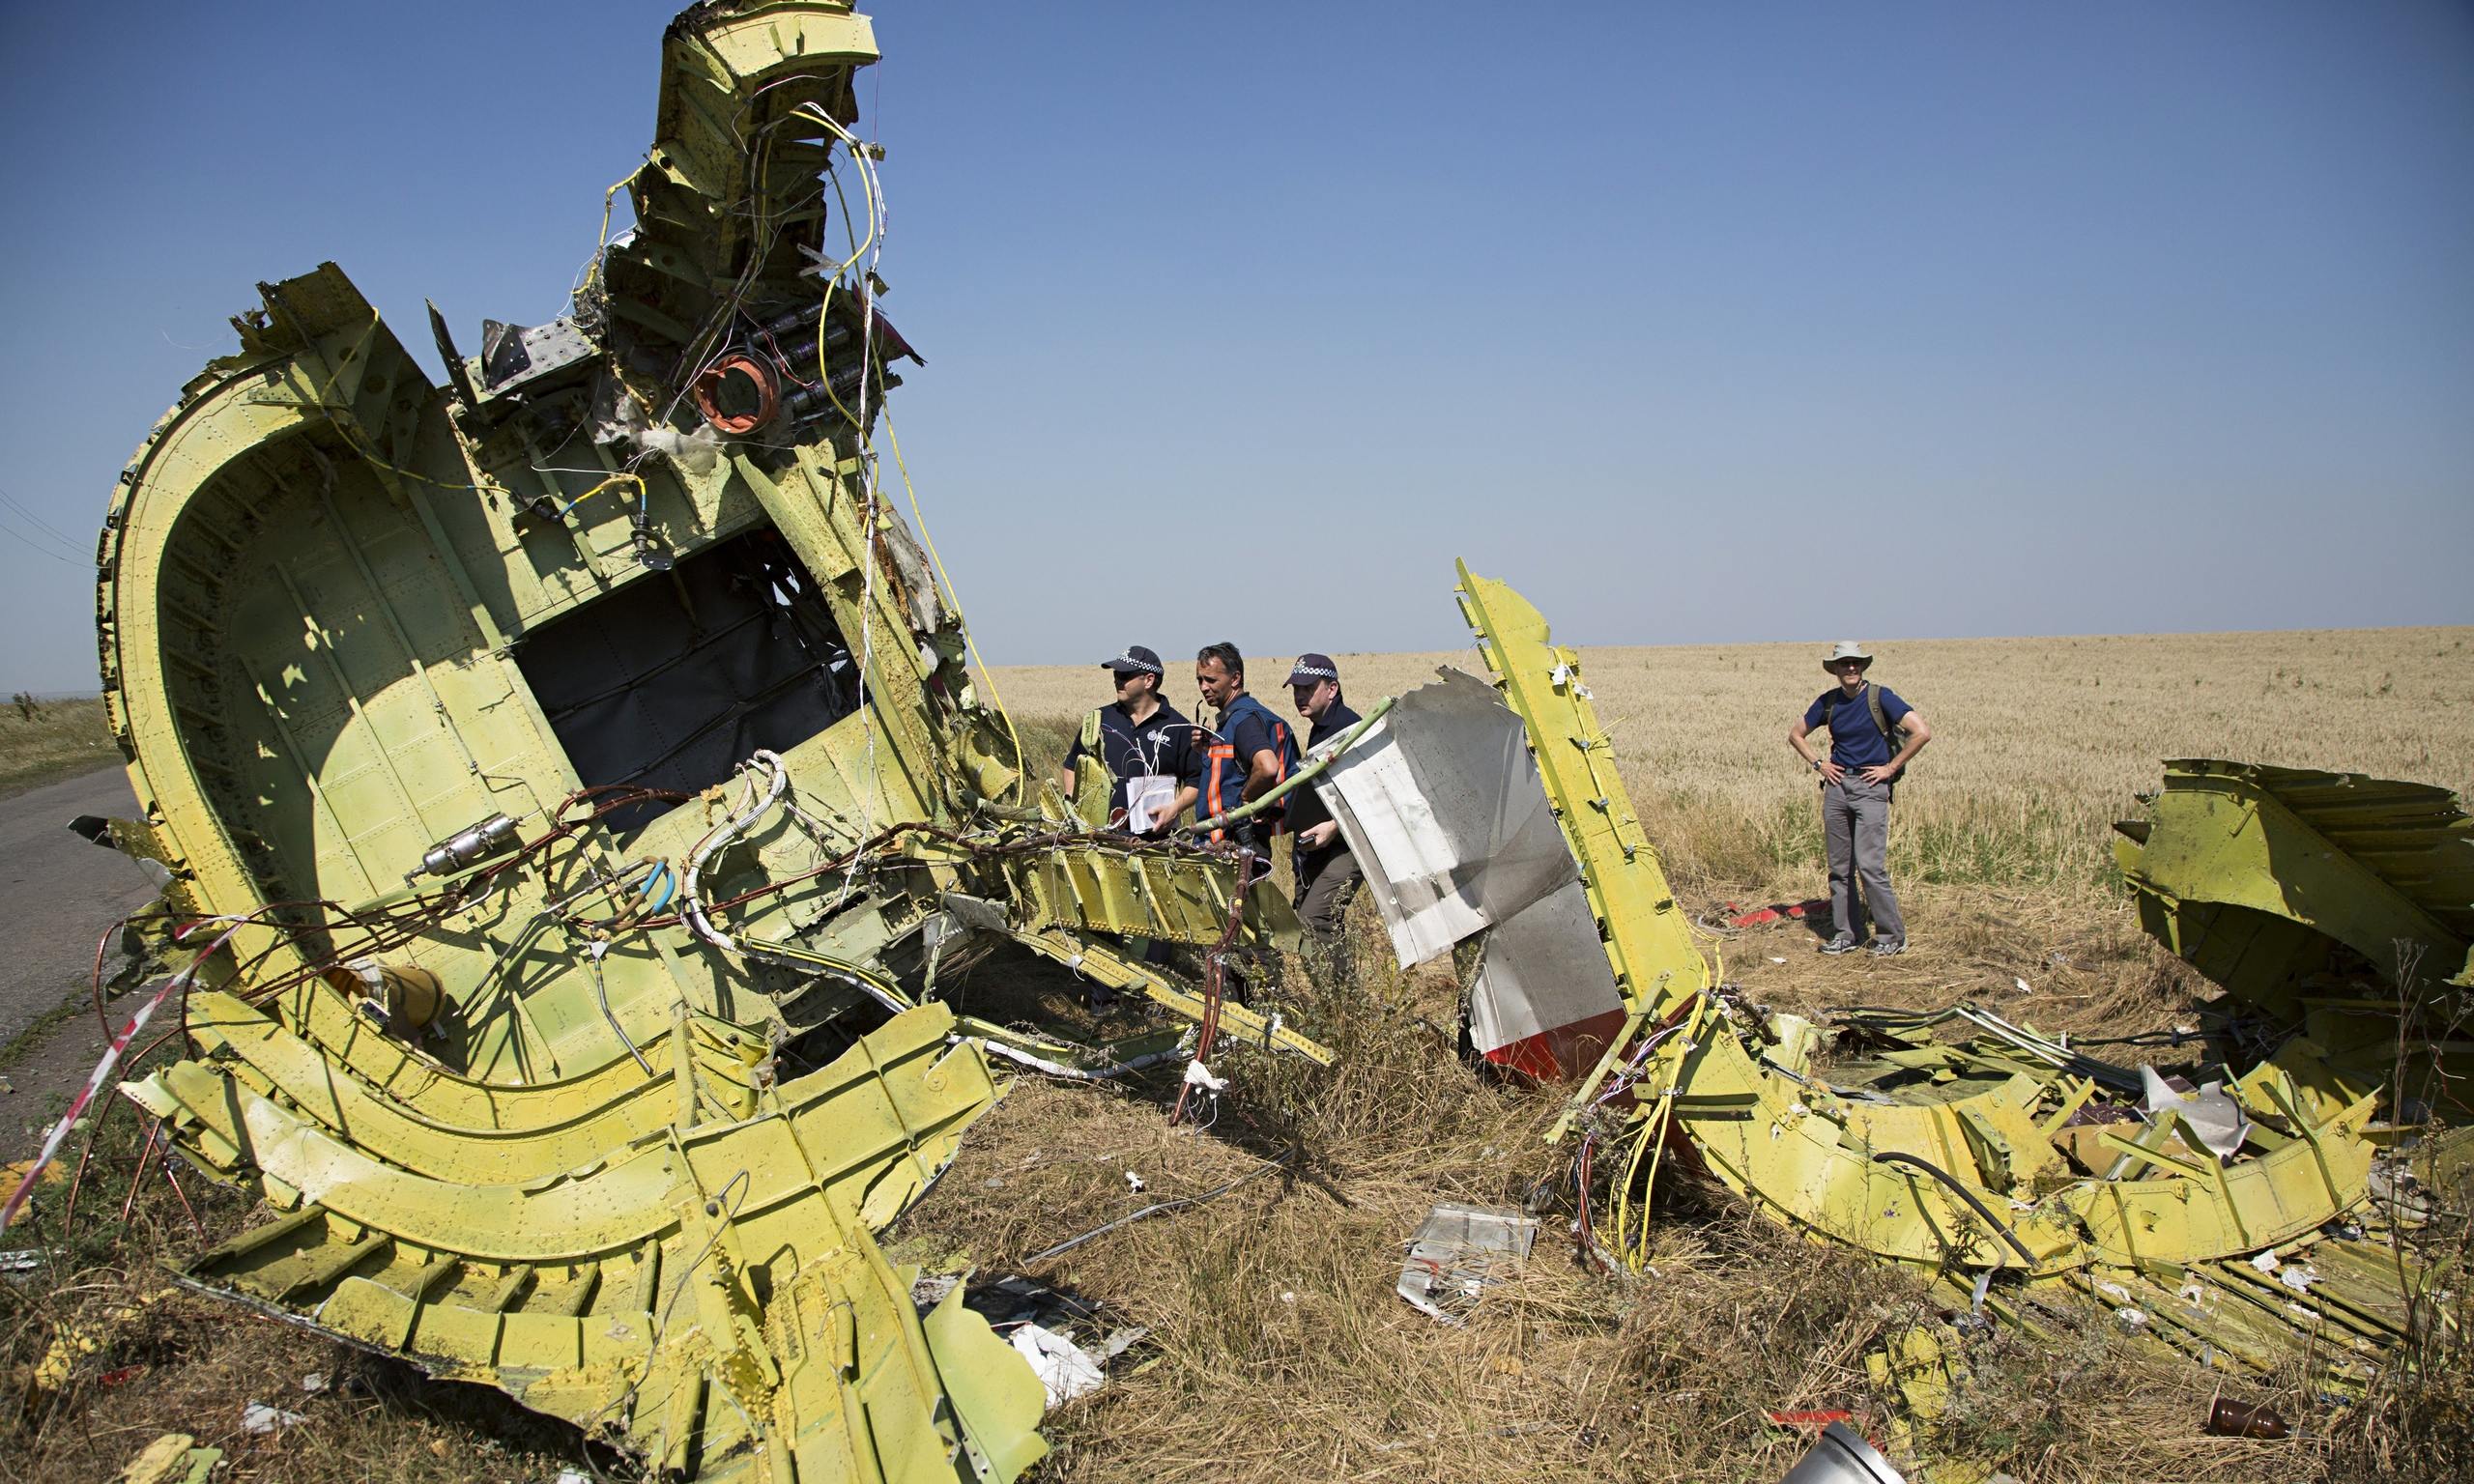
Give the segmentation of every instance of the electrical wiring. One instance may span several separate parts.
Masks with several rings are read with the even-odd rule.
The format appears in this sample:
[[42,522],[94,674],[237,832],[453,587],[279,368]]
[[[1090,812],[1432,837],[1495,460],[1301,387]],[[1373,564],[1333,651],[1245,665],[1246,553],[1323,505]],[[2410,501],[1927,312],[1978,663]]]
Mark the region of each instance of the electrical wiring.
[[1081,1233],[1021,1259],[1023,1267],[1030,1267],[1050,1260],[1101,1236],[1145,1218],[1215,1199],[1271,1170],[1285,1167],[1297,1152],[1293,1147],[1275,1159],[1270,1160],[1210,1191],[1157,1203]]
[[645,166],[651,162],[649,155],[635,168],[606,188],[596,250],[571,294],[571,299],[588,293],[601,280],[610,244],[610,225],[618,193],[628,186]]
[[588,944],[587,951],[598,1007],[606,1022],[640,1069],[648,1078],[653,1075],[652,1069],[619,1022],[610,1004],[602,964],[609,948],[607,936],[597,936]]
[[[383,458],[360,442],[344,420],[355,415],[351,408],[332,405],[313,392],[306,399],[306,404],[328,414],[328,424],[345,443],[370,465],[394,475],[446,490],[465,490],[505,497],[509,494],[503,486],[442,480],[402,468]],[[275,288],[267,286],[263,291],[268,304],[284,315],[306,348],[319,344]],[[387,333],[382,316],[373,308],[365,337],[384,339]]]
[[914,517],[914,523],[941,587],[941,599],[963,629],[967,652],[989,688],[992,702],[1014,743],[1020,759],[1024,748],[1019,732],[999,694],[992,671],[982,657],[957,599],[954,588],[923,516],[901,448],[889,408],[880,408],[879,414],[904,489]]
[[708,861],[732,841],[741,835],[781,799],[789,784],[789,770],[777,755],[762,749],[753,755],[749,766],[751,796],[754,788],[753,767],[761,763],[770,774],[769,785],[761,801],[752,800],[742,811],[705,836],[692,851],[681,884],[682,916],[696,936],[727,954],[738,951],[735,941],[711,924],[702,895],[702,873]]
[[568,501],[559,509],[556,519],[561,520],[587,500],[606,490],[622,485],[632,485],[636,491],[640,511],[648,507],[648,488],[641,477],[631,472],[622,471],[609,475]]

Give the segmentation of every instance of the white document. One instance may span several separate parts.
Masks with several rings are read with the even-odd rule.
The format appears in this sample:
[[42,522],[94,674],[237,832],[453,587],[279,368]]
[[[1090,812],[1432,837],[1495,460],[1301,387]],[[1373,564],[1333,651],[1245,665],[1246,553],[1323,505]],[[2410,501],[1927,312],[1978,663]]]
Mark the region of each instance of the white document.
[[1165,818],[1180,789],[1174,777],[1159,775],[1137,775],[1127,780],[1126,792],[1128,804],[1127,830],[1136,834],[1148,833]]

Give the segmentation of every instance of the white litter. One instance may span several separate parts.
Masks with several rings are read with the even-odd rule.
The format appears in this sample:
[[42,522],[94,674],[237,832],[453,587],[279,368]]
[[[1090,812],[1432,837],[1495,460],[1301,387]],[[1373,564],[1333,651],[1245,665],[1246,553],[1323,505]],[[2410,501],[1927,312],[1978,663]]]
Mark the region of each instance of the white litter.
[[241,1417],[240,1425],[243,1432],[255,1435],[273,1434],[279,1429],[301,1425],[308,1420],[303,1414],[275,1408],[254,1401],[246,1404]]
[[322,1372],[312,1372],[305,1375],[300,1384],[304,1393],[314,1395],[327,1389],[329,1383],[328,1378]]
[[1123,1172],[1133,1193],[1140,1193],[1146,1188],[1143,1181],[1135,1171],[1127,1170]]
[[1098,1390],[1106,1380],[1098,1362],[1073,1342],[1038,1325],[1026,1323],[1015,1327],[1009,1343],[1029,1361],[1045,1389],[1050,1409]]
[[2022,993],[2033,993],[2030,984],[2022,977],[2014,976],[2014,985],[2017,990]]

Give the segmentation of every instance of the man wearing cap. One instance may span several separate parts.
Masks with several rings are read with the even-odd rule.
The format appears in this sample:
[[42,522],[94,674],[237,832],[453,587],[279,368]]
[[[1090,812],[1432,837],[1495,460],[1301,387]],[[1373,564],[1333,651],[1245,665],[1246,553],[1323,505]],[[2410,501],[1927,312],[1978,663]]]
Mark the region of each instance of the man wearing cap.
[[[1870,951],[1879,957],[1904,953],[1907,943],[1903,919],[1885,869],[1888,815],[1896,782],[1907,764],[1932,738],[1924,718],[1891,690],[1870,683],[1865,676],[1874,657],[1856,641],[1840,641],[1823,666],[1839,683],[1822,695],[1789,729],[1788,744],[1820,778],[1834,932],[1819,951],[1832,956],[1850,952],[1862,942],[1868,914],[1875,929]],[[1806,739],[1816,728],[1829,730],[1831,752],[1827,759],[1817,756]]]
[[[1236,809],[1280,785],[1296,767],[1298,752],[1291,728],[1245,691],[1244,658],[1233,643],[1224,642],[1205,646],[1196,655],[1196,682],[1204,701],[1219,709],[1216,721],[1205,737],[1198,814],[1207,819]],[[1280,831],[1279,805],[1271,811],[1211,834],[1214,841],[1228,841],[1253,852],[1260,870],[1269,869],[1272,837]]]
[[[1202,747],[1199,729],[1158,694],[1165,671],[1152,648],[1134,644],[1101,666],[1114,674],[1116,700],[1088,714],[1062,765],[1061,785],[1070,797],[1076,790],[1077,762],[1086,756],[1098,760],[1110,776],[1109,823],[1123,821],[1138,834],[1162,834],[1194,802],[1199,790]],[[1130,784],[1143,791],[1131,802],[1142,806],[1138,819],[1130,813]]]
[[[1338,942],[1348,904],[1362,880],[1362,870],[1317,793],[1303,785],[1288,798],[1287,824],[1293,836],[1294,904],[1305,928],[1326,947]],[[1288,677],[1296,711],[1310,724],[1307,751],[1357,725],[1361,718],[1344,701],[1336,664],[1329,656],[1308,652],[1297,659]]]

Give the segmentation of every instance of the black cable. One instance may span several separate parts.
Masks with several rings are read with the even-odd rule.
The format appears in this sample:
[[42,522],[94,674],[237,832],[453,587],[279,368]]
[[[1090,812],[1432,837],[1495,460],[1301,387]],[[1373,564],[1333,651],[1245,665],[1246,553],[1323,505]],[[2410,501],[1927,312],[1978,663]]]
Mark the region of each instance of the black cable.
[[1297,1151],[1293,1147],[1279,1156],[1211,1191],[1155,1204],[1082,1233],[1022,1259],[1025,1268],[1050,1260],[1106,1233],[1149,1216],[1214,1199],[1271,1170],[1284,1167]]
[[1873,1162],[1912,1166],[1932,1176],[1960,1197],[1986,1224],[2000,1236],[2031,1270],[2038,1261],[2007,1225],[2002,1222],[1961,1182],[1949,1173],[1919,1157],[1899,1152],[1884,1152],[1871,1156]]

